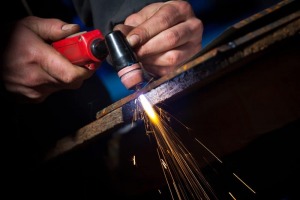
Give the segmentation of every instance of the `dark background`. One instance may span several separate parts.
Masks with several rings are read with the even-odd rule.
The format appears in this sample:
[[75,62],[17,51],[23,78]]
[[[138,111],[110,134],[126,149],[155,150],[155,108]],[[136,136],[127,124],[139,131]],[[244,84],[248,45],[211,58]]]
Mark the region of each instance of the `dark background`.
[[[40,170],[34,171],[17,172],[15,176],[19,176],[17,180],[6,184],[14,188],[25,188],[21,190],[11,190],[10,196],[21,195],[39,199],[119,199],[170,199],[163,175],[156,155],[155,143],[149,142],[149,138],[145,134],[143,123],[139,121],[137,125],[130,133],[123,136],[117,132],[103,136],[101,140],[91,141],[88,146],[66,155],[54,161],[41,166]],[[234,188],[233,190],[242,194],[247,199],[256,199],[253,195],[239,186],[229,177],[232,171],[245,172],[244,177],[256,183],[261,190],[261,199],[267,198],[276,199],[293,199],[280,191],[294,190],[291,180],[284,177],[280,177],[274,166],[279,167],[290,174],[294,173],[296,164],[277,163],[278,154],[284,161],[284,156],[295,149],[297,140],[295,136],[299,133],[299,122],[295,122],[275,131],[272,135],[272,140],[268,137],[271,133],[254,142],[242,151],[234,153],[223,159],[227,167],[221,166],[217,163],[212,163],[212,167],[204,169],[208,175],[213,174],[210,181],[223,196],[227,188]],[[265,1],[251,0],[241,1],[233,0],[223,1],[219,0],[209,1],[191,0],[195,13],[204,23],[203,48],[207,45],[227,28],[233,24],[257,12],[280,1],[271,0]],[[56,17],[71,23],[80,23],[83,30],[89,30],[93,27],[86,27],[82,24],[72,6],[71,1],[67,0],[38,1],[28,0],[34,15],[42,17]],[[130,94],[121,83],[117,75],[105,61],[96,73],[100,83],[105,85],[112,102],[116,101]],[[194,97],[176,101],[177,110],[185,111],[186,100]],[[143,162],[138,162],[138,171],[131,160],[134,153],[137,158],[142,157]],[[182,119],[188,122],[194,120],[188,118],[190,113],[180,115]],[[270,176],[269,182],[260,182],[259,177]],[[207,121],[207,126],[213,126],[212,121]],[[268,151],[268,147],[278,151]],[[218,170],[217,176],[212,170]],[[158,188],[162,191],[162,195],[158,193]],[[270,185],[270,181],[278,185]],[[80,109],[77,115],[80,119]],[[267,164],[262,166],[259,162]],[[292,180],[297,181],[297,176]],[[270,192],[275,196],[269,196]],[[100,96],[103,91],[99,90]],[[46,127],[40,126],[41,130]],[[252,166],[254,170],[249,170]],[[265,175],[265,171],[270,172]],[[25,140],[23,146],[26,146]]]

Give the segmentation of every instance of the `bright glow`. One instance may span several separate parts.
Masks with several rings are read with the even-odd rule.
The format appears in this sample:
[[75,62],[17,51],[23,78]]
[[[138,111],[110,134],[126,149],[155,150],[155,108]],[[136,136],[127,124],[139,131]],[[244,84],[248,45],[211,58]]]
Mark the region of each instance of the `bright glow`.
[[146,114],[144,120],[147,123],[146,128],[149,128],[151,133],[153,134],[157,142],[158,150],[157,148],[158,154],[166,181],[169,188],[170,193],[173,199],[175,193],[179,200],[186,200],[190,198],[188,197],[193,197],[193,199],[210,199],[206,190],[210,191],[212,196],[215,196],[209,184],[205,179],[196,163],[196,162],[192,156],[184,146],[177,134],[172,129],[168,124],[168,121],[165,120],[168,119],[168,115],[161,109],[160,110],[159,115],[154,108],[144,95],[139,95],[139,101]]
[[152,122],[156,124],[159,122],[159,118],[157,114],[153,108],[153,107],[148,100],[142,93],[139,97],[139,101],[141,102],[143,108],[149,117]]
[[[144,120],[145,124],[146,133],[154,136],[157,143],[157,152],[160,162],[172,199],[184,200],[193,199],[198,199],[207,200],[212,198],[214,199],[218,199],[211,186],[202,173],[197,161],[185,146],[180,137],[169,125],[170,119],[171,119],[169,113],[158,107],[151,104],[149,100],[143,94],[138,97],[139,104],[137,104],[137,111],[135,115],[141,114],[134,119],[140,118]],[[195,140],[211,155],[222,164],[224,163],[209,149],[199,140],[196,137]],[[233,174],[236,178],[255,194],[255,192],[243,181],[235,174]],[[233,200],[237,200],[230,191],[229,194]],[[133,161],[135,166],[136,164],[135,155]],[[180,123],[182,125],[188,130],[190,130],[189,128]],[[177,198],[173,197],[176,193]],[[143,110],[139,110],[142,106]]]

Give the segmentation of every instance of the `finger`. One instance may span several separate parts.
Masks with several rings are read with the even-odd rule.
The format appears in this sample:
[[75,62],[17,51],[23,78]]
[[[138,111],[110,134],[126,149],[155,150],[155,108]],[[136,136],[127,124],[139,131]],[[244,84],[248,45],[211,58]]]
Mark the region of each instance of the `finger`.
[[119,30],[120,31],[126,36],[134,27],[122,24],[120,24],[116,25],[113,29],[115,31]]
[[50,91],[48,88],[47,90],[43,89],[41,90],[29,87],[23,85],[15,84],[8,84],[8,88],[12,93],[17,101],[21,103],[39,103],[45,100],[49,95],[55,91],[55,90]]
[[191,6],[187,2],[181,1],[172,1],[172,3],[163,4],[150,18],[143,23],[138,26],[134,29],[128,34],[127,39],[132,46],[140,45],[144,43],[162,31],[171,27],[189,18],[193,13]]
[[69,24],[58,19],[47,19],[30,16],[31,17],[27,17],[20,22],[22,23],[37,34],[42,38],[45,40],[51,41],[55,41],[66,37],[79,31],[80,30],[80,26],[76,24]]
[[196,18],[192,18],[183,23],[178,24],[160,33],[151,39],[143,45],[137,49],[136,53],[140,58],[146,57],[152,55],[158,54],[183,45],[186,43],[191,42],[195,44],[200,46],[201,44],[203,28],[202,22],[198,19]]
[[[38,76],[34,75],[32,75],[27,79],[31,79],[33,81],[25,81],[25,83],[22,81],[16,84],[15,82],[13,83],[10,82],[6,84],[6,87],[10,92],[15,94],[17,98],[15,98],[21,101],[19,102],[24,102],[39,103],[43,101],[50,95],[55,92],[65,89],[76,89],[80,87],[82,85],[83,81],[79,81],[75,83],[69,84],[62,84],[54,80],[55,81],[49,81],[49,75],[48,76],[48,81],[44,81],[46,80],[45,75],[45,71],[43,75],[43,73],[38,73]],[[39,84],[34,84],[35,81],[35,83],[39,82]],[[26,84],[30,82],[30,85]],[[51,80],[53,78],[51,77],[50,77]]]
[[143,68],[148,72],[156,77],[164,76],[179,67],[190,58],[200,51],[201,47],[201,44],[200,46],[193,43],[187,43],[170,51],[155,55],[147,57],[144,58],[140,60],[143,65]]
[[[16,82],[21,82],[25,85],[31,87],[44,84],[54,83],[63,85],[64,84],[75,84],[90,77],[94,72],[85,68],[74,65],[50,45],[43,42],[39,37],[30,37],[30,31],[27,32],[23,30],[23,34],[24,33],[28,34],[28,44],[36,44],[34,45],[27,45],[26,51],[18,52],[25,56],[28,67],[23,68],[19,71],[12,73],[13,75],[9,77]],[[23,48],[17,48],[18,51]],[[18,61],[15,65],[19,65]],[[22,76],[25,72],[26,76]],[[17,42],[16,46],[20,45]]]
[[76,82],[81,82],[86,79],[90,77],[94,72],[94,70],[90,70],[80,66],[74,65],[68,60],[53,48],[49,45],[44,43],[41,47],[40,49],[43,49],[38,59],[38,64],[40,61],[40,64],[43,70],[49,74],[49,75],[62,84],[66,84],[67,85],[72,84],[76,85],[78,83]]
[[131,14],[129,17],[127,17],[124,23],[126,25],[130,26],[135,27],[141,24],[147,20],[158,11],[158,9],[165,3],[152,3],[140,10],[139,12]]
[[[6,70],[6,75],[4,78],[7,83],[18,83],[24,86],[29,87],[35,87],[40,85],[55,84],[59,87],[66,87],[66,85],[70,85],[69,87],[73,87],[72,84],[76,85],[78,81],[79,82],[88,78],[93,74],[92,70],[85,69],[84,67],[76,66],[71,63],[51,46],[45,43],[38,41],[37,40],[29,37],[29,43],[40,43],[37,45],[29,45],[26,51],[19,52],[26,58],[25,62],[26,67],[23,67],[18,70]],[[13,59],[11,65],[20,66],[25,65]]]

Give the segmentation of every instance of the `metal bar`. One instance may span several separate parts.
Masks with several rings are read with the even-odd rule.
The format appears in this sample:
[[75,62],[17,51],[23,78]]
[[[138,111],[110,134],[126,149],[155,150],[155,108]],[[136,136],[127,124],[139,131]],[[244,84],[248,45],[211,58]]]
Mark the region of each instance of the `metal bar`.
[[115,127],[130,123],[133,117],[133,111],[132,107],[136,98],[143,92],[154,105],[162,102],[177,95],[182,95],[192,89],[198,89],[217,79],[225,74],[235,70],[238,65],[232,65],[246,58],[263,51],[280,41],[293,36],[299,37],[300,26],[299,11],[287,16],[281,19],[233,40],[227,44],[222,45],[186,63],[173,72],[159,79],[152,82],[147,86],[143,88],[139,91],[116,102],[99,112],[95,121],[79,129],[74,135],[59,140],[54,148],[50,150],[46,156],[46,160],[54,158],[69,151],[95,137],[107,132]]

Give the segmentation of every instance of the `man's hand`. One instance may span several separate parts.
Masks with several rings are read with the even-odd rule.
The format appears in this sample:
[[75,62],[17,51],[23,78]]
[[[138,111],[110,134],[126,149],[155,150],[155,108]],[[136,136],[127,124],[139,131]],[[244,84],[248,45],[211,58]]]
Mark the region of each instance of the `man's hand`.
[[138,12],[129,16],[123,24],[119,24],[114,28],[122,31],[133,48],[146,71],[156,77],[158,76],[162,76],[173,70],[185,61],[201,50],[201,45],[203,29],[203,25],[200,19],[196,18],[190,4],[185,1],[169,1],[165,3],[154,3],[147,6]]
[[72,64],[52,47],[49,43],[64,38],[79,31],[80,27],[74,24],[68,24],[57,19],[44,19],[30,16],[23,19],[16,23],[9,39],[8,46],[3,55],[3,63],[1,67],[1,78],[7,91],[14,93],[18,97],[19,100],[29,102],[41,102],[52,93],[64,89],[75,89],[81,86],[82,82],[91,76],[93,72],[83,67],[80,67]]

